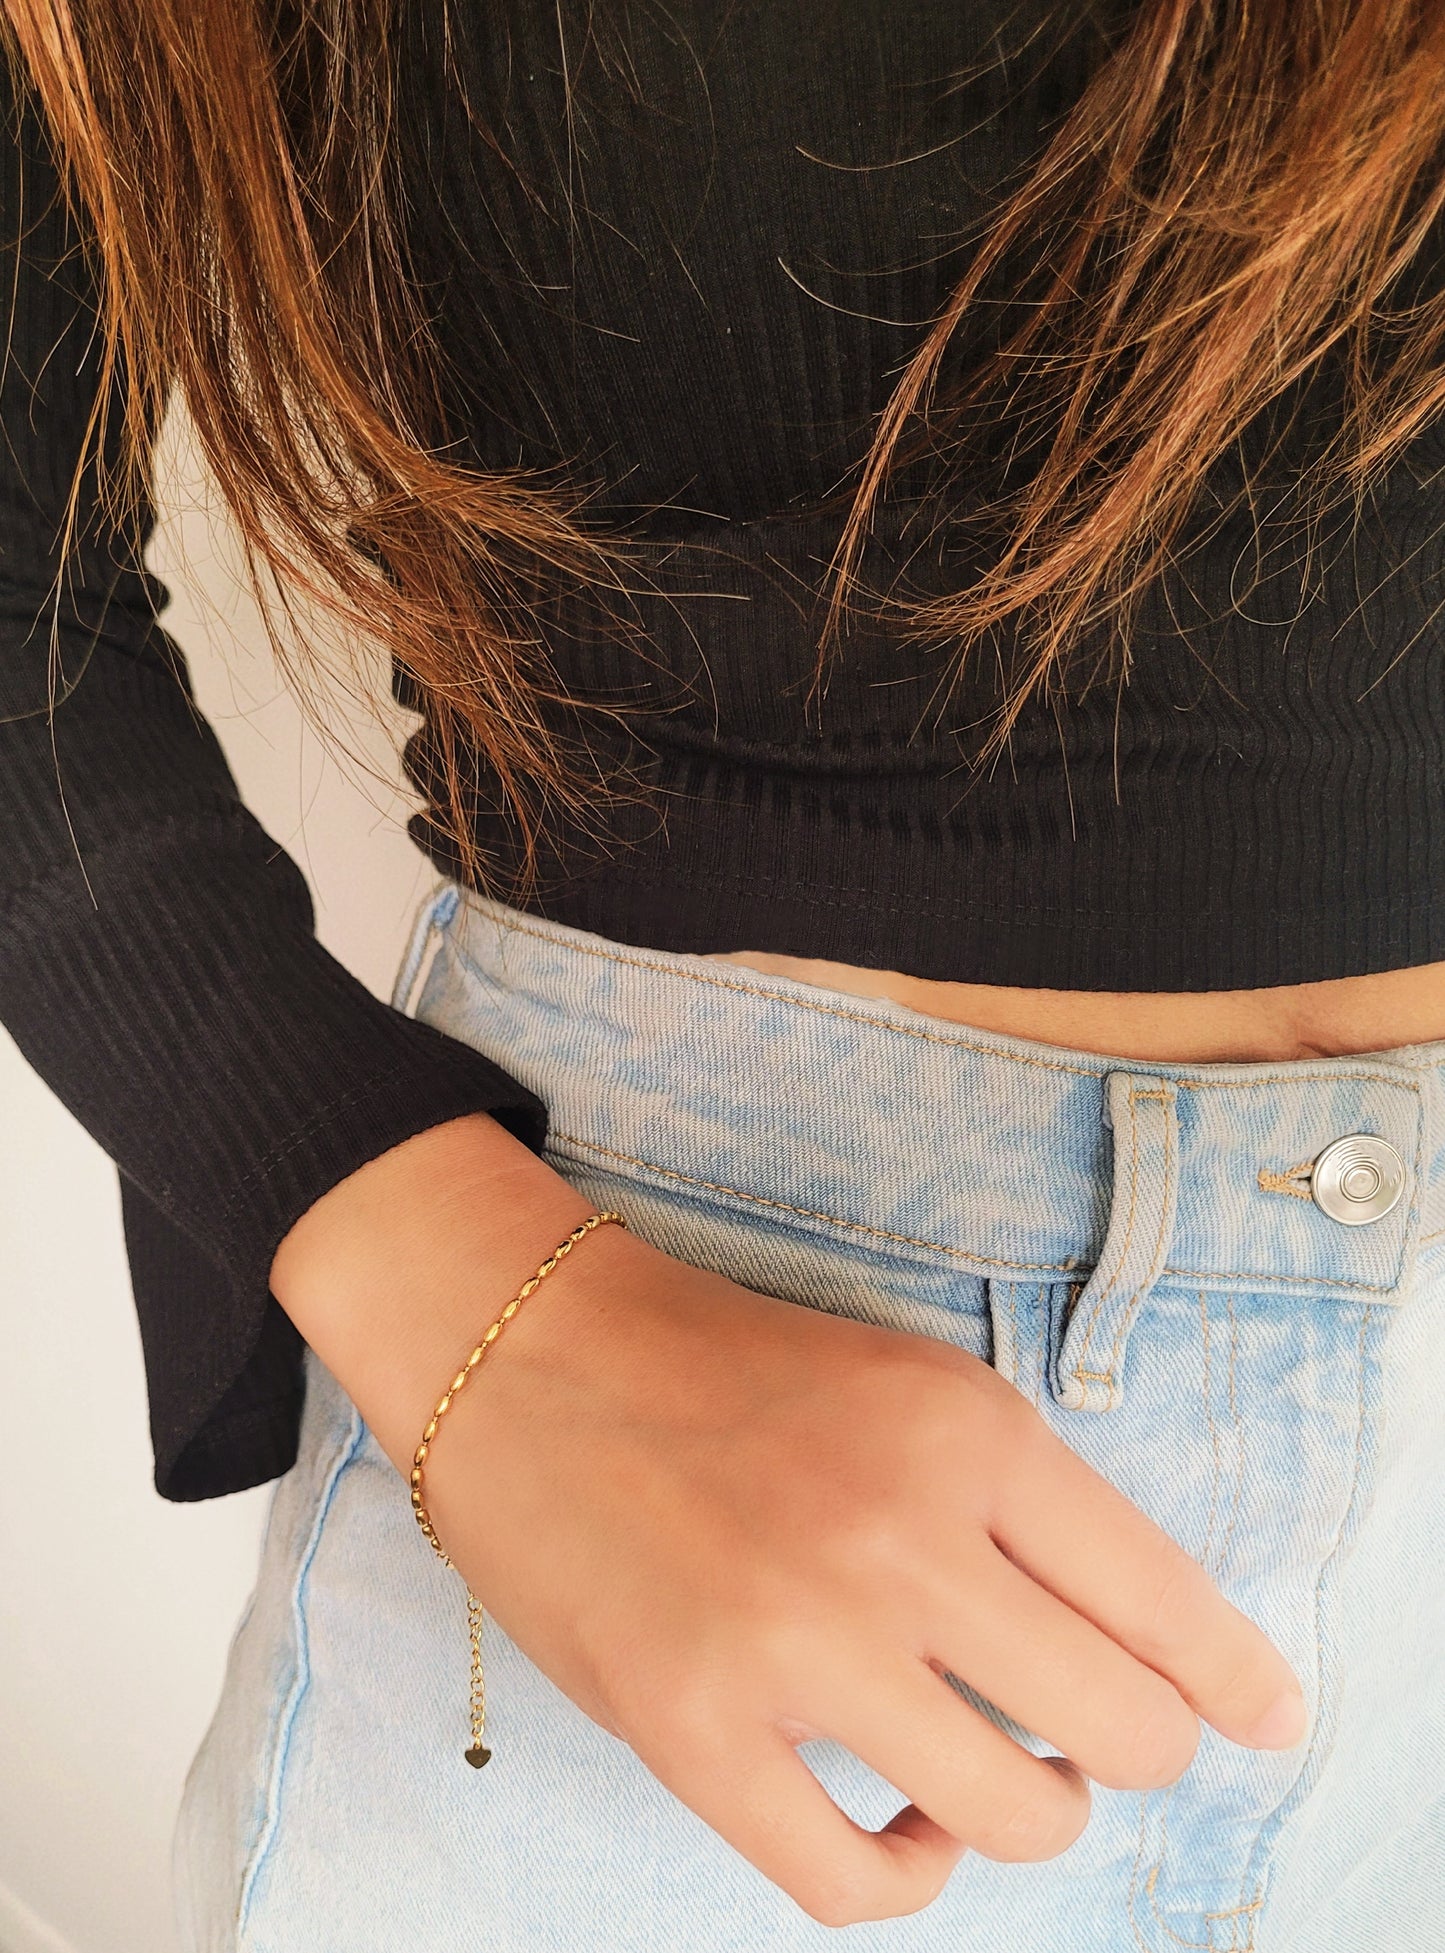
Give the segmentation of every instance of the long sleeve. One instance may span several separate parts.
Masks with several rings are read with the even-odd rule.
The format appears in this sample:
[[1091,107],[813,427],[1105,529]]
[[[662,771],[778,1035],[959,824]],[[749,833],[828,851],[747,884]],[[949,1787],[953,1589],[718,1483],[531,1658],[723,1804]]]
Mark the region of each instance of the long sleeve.
[[[150,516],[128,537],[108,529],[94,492],[83,503],[83,542],[55,593],[59,523],[97,382],[93,259],[64,203],[35,113],[10,101],[0,174],[0,260],[5,326],[0,465],[0,1016],[28,1061],[116,1163],[148,1380],[157,1490],[170,1499],[201,1499],[274,1478],[293,1461],[301,1391],[300,1338],[267,1289],[270,1260],[290,1225],[331,1185],[404,1138],[457,1115],[488,1110],[534,1147],[545,1137],[546,1111],[534,1095],[479,1054],[379,1002],[316,942],[309,891],[297,866],[244,807],[215,735],[196,709],[183,656],[157,620],[166,595],[140,562]],[[59,650],[59,703],[48,711],[52,650]]]

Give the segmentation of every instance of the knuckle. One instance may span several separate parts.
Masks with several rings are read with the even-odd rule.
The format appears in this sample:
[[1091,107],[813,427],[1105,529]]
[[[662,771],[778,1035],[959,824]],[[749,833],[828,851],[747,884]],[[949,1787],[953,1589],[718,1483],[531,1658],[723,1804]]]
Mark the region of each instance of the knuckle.
[[835,1867],[803,1884],[793,1888],[792,1895],[804,1912],[824,1927],[839,1928],[863,1922],[876,1916],[876,1907],[872,1902],[873,1895],[867,1891],[858,1876],[839,1867]]
[[694,1754],[703,1750],[713,1751],[724,1742],[730,1725],[735,1719],[735,1711],[729,1708],[727,1679],[706,1670],[672,1676],[665,1685],[653,1688],[646,1712],[655,1729],[661,1734],[669,1750],[681,1754]]
[[[969,1417],[975,1422],[984,1421],[991,1436],[1002,1436],[1013,1442],[1025,1442],[1048,1428],[1041,1416],[1019,1389],[988,1364],[966,1352],[960,1351],[968,1366],[962,1376],[970,1391]],[[949,1406],[956,1423],[957,1411],[955,1397]]]
[[1010,1476],[1022,1470],[1046,1483],[1058,1469],[1063,1443],[1032,1404],[1014,1387],[1005,1383],[1002,1390],[987,1406],[987,1442],[990,1456],[1007,1460]]
[[832,1502],[824,1520],[824,1536],[819,1545],[836,1570],[847,1575],[866,1574],[871,1577],[894,1572],[909,1559],[908,1501],[855,1483],[846,1494]]
[[1250,1724],[1268,1709],[1278,1693],[1278,1682],[1264,1662],[1249,1653],[1229,1661],[1211,1691],[1212,1701],[1225,1716],[1237,1716]]
[[933,1469],[950,1458],[956,1460],[968,1434],[994,1434],[1043,1423],[1023,1394],[988,1364],[963,1349],[925,1339],[912,1339],[924,1344],[920,1352],[901,1348],[894,1359],[888,1392],[893,1428],[921,1469]]
[[1178,1696],[1158,1702],[1134,1725],[1126,1751],[1127,1782],[1117,1787],[1144,1789],[1161,1787],[1177,1781],[1191,1765],[1201,1736],[1198,1719]]
[[1037,1788],[1001,1808],[991,1824],[988,1839],[977,1846],[984,1855],[1000,1862],[1039,1862],[1059,1856],[1076,1841],[1088,1824],[1091,1802],[1086,1784],[1075,1789],[1060,1775],[1058,1789]]
[[1151,1652],[1160,1653],[1173,1646],[1182,1631],[1187,1629],[1198,1600],[1197,1565],[1178,1550],[1172,1550],[1162,1560],[1143,1628]]
[[815,1673],[821,1623],[814,1619],[812,1611],[804,1607],[779,1605],[760,1613],[759,1618],[749,1624],[746,1646],[750,1668],[756,1673],[789,1681]]
[[898,1866],[887,1879],[879,1877],[866,1862],[851,1867],[837,1864],[818,1873],[804,1886],[790,1888],[795,1901],[817,1922],[833,1929],[921,1912],[938,1897],[948,1879],[951,1863],[916,1866],[911,1876],[901,1877]]

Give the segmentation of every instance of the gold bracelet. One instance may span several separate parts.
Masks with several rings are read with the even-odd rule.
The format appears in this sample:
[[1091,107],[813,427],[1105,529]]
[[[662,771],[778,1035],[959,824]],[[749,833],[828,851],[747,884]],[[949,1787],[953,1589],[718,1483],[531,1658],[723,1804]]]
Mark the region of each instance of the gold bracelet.
[[[524,1284],[485,1333],[438,1402],[416,1448],[410,1478],[412,1506],[422,1532],[447,1567],[453,1564],[441,1543],[428,1514],[423,1498],[423,1468],[441,1420],[458,1392],[521,1304],[586,1235],[605,1223],[627,1224],[620,1212],[594,1212],[570,1233]],[[485,1715],[485,1690],[482,1667],[481,1636],[484,1615],[482,1604],[468,1589],[468,1617],[471,1642],[471,1745],[465,1752],[466,1761],[478,1769],[490,1760],[491,1752],[483,1743]]]

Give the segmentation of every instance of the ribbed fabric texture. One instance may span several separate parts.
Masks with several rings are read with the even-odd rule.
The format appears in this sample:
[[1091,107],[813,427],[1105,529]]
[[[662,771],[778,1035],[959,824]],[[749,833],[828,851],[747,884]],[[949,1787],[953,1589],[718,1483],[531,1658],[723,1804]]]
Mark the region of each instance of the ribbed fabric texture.
[[[1025,711],[1004,758],[976,766],[1014,644],[978,655],[950,697],[939,690],[946,662],[860,620],[810,706],[818,601],[843,516],[830,494],[861,455],[902,364],[956,283],[1002,189],[1018,181],[1082,89],[1102,46],[1088,8],[972,0],[744,0],[738,6],[509,8],[505,25],[468,8],[450,53],[472,103],[470,121],[442,81],[443,53],[425,8],[409,17],[401,119],[419,265],[434,284],[465,448],[482,466],[567,464],[599,486],[595,507],[641,526],[659,593],[638,598],[615,639],[559,605],[553,656],[573,695],[611,711],[558,722],[647,797],[615,812],[603,837],[557,825],[530,907],[572,925],[669,950],[757,949],[898,969],[920,977],[1080,990],[1220,990],[1338,978],[1445,958],[1445,679],[1438,612],[1445,593],[1445,431],[1437,424],[1376,487],[1363,515],[1331,514],[1308,542],[1296,498],[1302,460],[1339,427],[1339,378],[1326,369],[1216,470],[1177,565],[1134,622],[1129,683],[1100,682]],[[863,587],[946,590],[966,582],[974,543],[966,478],[944,512],[910,501],[908,477],[877,519]],[[506,897],[519,851],[491,778],[479,775],[476,824]],[[423,724],[406,755],[419,791],[440,800],[431,728]],[[1247,483],[1251,506],[1204,536]],[[1445,229],[1420,270],[1438,284]],[[424,817],[412,833],[445,860]]]
[[[1101,990],[1209,990],[1333,978],[1445,958],[1445,692],[1438,649],[1445,438],[1427,433],[1354,523],[1336,524],[1306,562],[1290,496],[1305,441],[1330,431],[1329,376],[1299,402],[1299,442],[1245,444],[1254,509],[1204,537],[1207,516],[1244,481],[1220,469],[1198,535],[1137,621],[1131,681],[1025,714],[1008,755],[987,772],[971,766],[997,674],[986,659],[941,703],[940,660],[872,625],[847,637],[822,699],[806,706],[822,578],[847,504],[836,499],[904,360],[964,267],[972,241],[1078,94],[1101,47],[1087,10],[978,0],[689,0],[657,9],[532,0],[503,10],[460,4],[445,49],[435,8],[403,9],[397,127],[416,275],[434,303],[457,453],[483,467],[564,467],[597,488],[592,510],[648,539],[655,587],[612,639],[558,593],[553,654],[600,764],[630,773],[637,799],[613,812],[604,839],[555,826],[531,907],[614,939],[672,950],[764,949],[973,981]],[[158,616],[165,596],[96,514],[54,621],[67,694],[50,724],[45,708],[56,527],[93,392],[93,291],[33,123],[5,150],[0,275],[12,297],[0,472],[0,1014],[24,1053],[116,1161],[149,1379],[158,1489],[169,1498],[202,1498],[275,1476],[294,1456],[300,1384],[298,1337],[267,1291],[266,1269],[288,1227],[331,1184],[411,1133],[470,1110],[490,1110],[539,1147],[547,1109],[501,1069],[378,1002],[318,946],[302,874],[245,809]],[[944,587],[966,574],[970,535],[965,488],[931,552],[906,481],[878,521],[864,580]],[[439,794],[433,732],[423,723],[405,757],[423,803],[411,830],[441,868],[455,868],[425,809]],[[517,840],[479,769],[476,824],[505,896]]]
[[[294,1460],[301,1392],[300,1339],[267,1290],[270,1261],[290,1226],[330,1185],[408,1136],[468,1111],[493,1111],[530,1143],[541,1144],[546,1113],[535,1097],[476,1053],[380,1003],[315,941],[311,900],[299,868],[244,808],[215,736],[194,708],[183,660],[155,619],[164,593],[97,524],[53,607],[54,539],[95,383],[90,334],[94,297],[32,128],[24,148],[6,144],[0,218],[0,279],[17,293],[0,395],[6,439],[0,508],[0,1017],[31,1064],[116,1162],[148,1378],[157,1489],[172,1500],[214,1496],[277,1476]],[[63,683],[53,722],[46,709],[52,610]]]

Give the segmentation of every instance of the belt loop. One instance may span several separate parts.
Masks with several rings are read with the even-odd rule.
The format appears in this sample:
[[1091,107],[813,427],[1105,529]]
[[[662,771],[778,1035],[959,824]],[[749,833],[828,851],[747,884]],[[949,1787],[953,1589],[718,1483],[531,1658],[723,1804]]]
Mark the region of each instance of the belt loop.
[[1114,1134],[1112,1204],[1103,1248],[1093,1273],[1070,1312],[1057,1357],[1054,1395],[1064,1409],[1095,1411],[1114,1409],[1123,1401],[1122,1374],[1128,1335],[1136,1312],[1163,1268],[1173,1233],[1178,1179],[1179,1143],[1175,1082],[1165,1077],[1112,1072],[1105,1077],[1106,1103]]
[[416,909],[390,999],[392,1008],[407,1014],[411,995],[433,928],[445,925],[455,910],[460,894],[450,878],[444,878],[422,897]]

